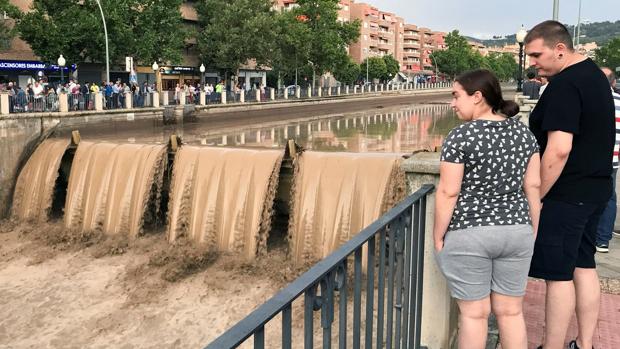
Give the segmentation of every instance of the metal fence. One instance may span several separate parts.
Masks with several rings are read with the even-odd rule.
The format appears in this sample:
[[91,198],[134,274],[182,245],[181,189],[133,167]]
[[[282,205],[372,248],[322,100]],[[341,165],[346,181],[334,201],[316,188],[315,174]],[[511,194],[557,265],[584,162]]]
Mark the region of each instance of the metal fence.
[[[420,348],[421,316],[426,204],[427,195],[435,188],[431,185],[424,185],[421,189],[407,198],[316,265],[207,346],[206,349],[235,348],[253,336],[254,348],[265,348],[265,324],[281,313],[281,348],[301,347],[301,343],[293,343],[292,326],[293,318],[292,303],[304,294],[303,347],[309,349],[314,347],[314,312],[320,312],[320,326],[322,330],[322,348],[331,348],[333,337],[337,338],[338,348],[360,348],[363,339],[366,348]],[[349,298],[352,291],[352,333],[348,332]],[[362,290],[363,286],[365,295],[364,322],[362,322]],[[332,335],[333,322],[337,322],[338,334]],[[348,338],[352,338],[352,343],[347,343]],[[363,268],[365,268],[365,281],[363,277]],[[349,272],[353,263],[353,273]]]
[[14,113],[46,112],[51,112],[58,111],[59,107],[58,96],[53,92],[46,95],[42,95],[34,96],[35,95],[20,94],[9,96],[9,113]]

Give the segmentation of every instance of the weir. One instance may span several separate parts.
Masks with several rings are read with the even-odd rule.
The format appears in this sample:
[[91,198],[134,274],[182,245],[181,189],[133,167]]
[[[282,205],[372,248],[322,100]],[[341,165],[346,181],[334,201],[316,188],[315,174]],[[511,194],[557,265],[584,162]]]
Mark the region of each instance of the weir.
[[15,188],[11,216],[14,218],[25,221],[47,221],[53,203],[54,191],[59,174],[59,169],[61,165],[61,161],[70,143],[70,140],[58,139],[48,139],[39,145],[19,174]]
[[314,259],[321,259],[327,256],[364,228],[377,219],[405,197],[405,174],[400,168],[402,156],[398,154],[364,153],[332,153],[304,152],[297,160],[294,187],[292,194],[292,207],[289,223],[289,235],[291,256],[296,263]]
[[164,172],[166,168],[166,145],[116,144],[101,142],[80,142],[74,158],[67,191],[64,220],[66,228],[87,231],[102,231],[109,235],[124,234],[131,236],[137,236],[142,232],[145,213],[150,202],[157,211],[162,190]]
[[271,227],[271,220],[281,164],[284,153],[280,151],[186,146],[182,146],[176,154],[170,194],[168,239],[172,242],[183,235],[198,243],[214,246],[219,250],[241,253],[246,259],[251,260],[259,253],[266,251],[267,241]]

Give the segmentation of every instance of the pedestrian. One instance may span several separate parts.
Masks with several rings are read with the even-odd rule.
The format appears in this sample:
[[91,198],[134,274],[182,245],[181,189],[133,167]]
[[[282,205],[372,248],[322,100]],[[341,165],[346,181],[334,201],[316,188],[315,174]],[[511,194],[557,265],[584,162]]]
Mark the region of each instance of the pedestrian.
[[492,310],[498,321],[502,348],[527,348],[526,327],[522,311],[523,297],[526,291],[527,277],[537,228],[540,205],[540,161],[537,142],[527,126],[513,117],[520,110],[516,103],[504,100],[498,79],[489,70],[474,70],[459,76],[453,84],[451,106],[465,123],[453,129],[444,141],[441,154],[440,176],[435,205],[434,240],[437,262],[459,307],[459,349],[485,349],[488,326],[488,317]]
[[609,252],[609,242],[613,235],[620,236],[620,234],[614,232],[616,216],[616,181],[619,164],[620,136],[620,94],[616,93],[613,89],[616,83],[616,77],[613,71],[607,67],[600,68],[609,81],[612,95],[614,100],[615,110],[614,116],[616,130],[615,137],[615,142],[612,161],[612,180],[613,186],[612,195],[604,210],[599,223],[597,231],[596,248],[597,252],[604,253]]
[[523,84],[523,95],[527,96],[530,99],[539,99],[539,94],[540,88],[542,84],[536,79],[536,75],[534,72],[530,71],[527,74],[528,81],[527,79]]
[[576,309],[579,335],[569,343],[569,349],[590,349],[597,324],[600,301],[600,289],[595,260],[596,229],[604,209],[612,195],[612,159],[615,135],[614,106],[608,80],[593,61],[574,50],[571,37],[566,27],[557,21],[545,21],[535,26],[525,37],[525,51],[539,76],[551,77],[551,81],[530,116],[530,128],[536,137],[541,148],[541,196],[543,202],[538,233],[529,275],[546,281],[545,335],[541,349],[564,349],[565,338],[571,318]]

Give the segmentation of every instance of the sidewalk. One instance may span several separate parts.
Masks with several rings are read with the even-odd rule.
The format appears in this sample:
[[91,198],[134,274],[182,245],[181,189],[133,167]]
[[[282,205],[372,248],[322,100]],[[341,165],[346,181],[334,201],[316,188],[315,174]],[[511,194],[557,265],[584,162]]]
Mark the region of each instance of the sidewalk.
[[[614,238],[610,243],[610,253],[596,253],[599,275],[601,279],[602,295],[599,319],[594,341],[594,349],[615,349],[620,348],[620,238]],[[544,328],[545,285],[543,281],[531,279],[528,284],[527,292],[524,302],[524,313],[528,334],[528,349],[534,349],[542,343]],[[497,337],[497,324],[491,320],[488,349],[500,348]],[[576,318],[573,316],[566,339],[566,343],[575,338],[577,333]]]

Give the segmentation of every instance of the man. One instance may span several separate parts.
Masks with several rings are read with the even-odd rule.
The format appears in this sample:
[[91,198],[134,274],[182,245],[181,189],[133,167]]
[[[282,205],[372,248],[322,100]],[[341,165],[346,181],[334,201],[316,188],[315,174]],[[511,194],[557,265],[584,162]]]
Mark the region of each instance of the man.
[[525,50],[538,74],[552,79],[530,117],[530,127],[539,142],[542,156],[541,167],[541,195],[543,203],[537,237],[530,269],[530,276],[546,280],[545,339],[542,349],[564,349],[565,338],[571,317],[576,309],[578,321],[578,337],[570,342],[569,349],[590,349],[597,324],[600,299],[600,289],[594,256],[597,224],[612,192],[612,168],[610,160],[613,152],[615,127],[613,118],[614,106],[607,79],[593,61],[575,52],[568,31],[560,22],[546,21],[535,26],[525,37]]
[[609,252],[609,242],[612,237],[612,233],[616,235],[618,234],[614,233],[614,228],[616,216],[616,195],[615,191],[616,177],[619,165],[619,161],[618,157],[619,153],[620,137],[620,94],[616,93],[613,89],[616,83],[616,77],[613,71],[610,68],[604,67],[601,69],[607,78],[609,82],[615,106],[615,113],[613,116],[615,121],[616,129],[615,143],[612,162],[613,172],[612,171],[613,190],[612,195],[603,213],[598,226],[596,245],[597,252],[605,253]]
[[541,85],[541,83],[537,80],[535,79],[536,75],[535,73],[530,71],[527,75],[528,80],[524,82],[523,87],[523,95],[528,96],[529,99],[539,99],[539,92]]

